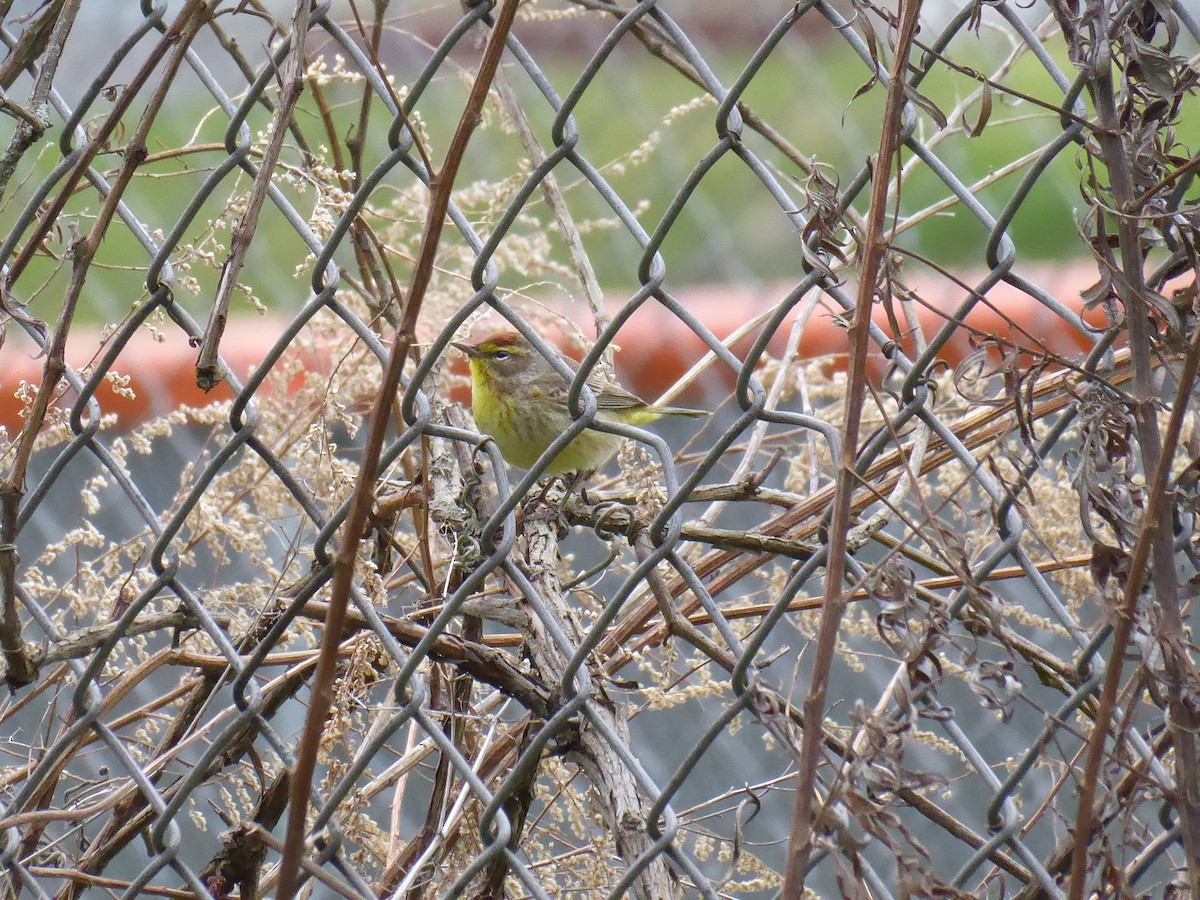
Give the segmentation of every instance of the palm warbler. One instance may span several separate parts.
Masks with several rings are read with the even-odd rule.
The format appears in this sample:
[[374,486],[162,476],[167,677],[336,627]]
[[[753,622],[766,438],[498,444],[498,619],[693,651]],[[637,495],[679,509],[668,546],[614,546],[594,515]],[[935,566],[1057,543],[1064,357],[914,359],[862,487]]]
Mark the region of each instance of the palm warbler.
[[[478,428],[495,440],[505,460],[521,468],[530,468],[555,439],[573,423],[567,404],[569,384],[523,336],[513,331],[501,331],[472,344],[455,342],[451,345],[468,355],[472,377],[472,410]],[[607,378],[594,374],[587,382],[597,398],[597,418],[633,426],[645,425],[667,415],[702,416],[704,411],[650,405]],[[599,467],[620,447],[620,436],[588,428],[562,449],[545,470],[547,474],[590,471]]]

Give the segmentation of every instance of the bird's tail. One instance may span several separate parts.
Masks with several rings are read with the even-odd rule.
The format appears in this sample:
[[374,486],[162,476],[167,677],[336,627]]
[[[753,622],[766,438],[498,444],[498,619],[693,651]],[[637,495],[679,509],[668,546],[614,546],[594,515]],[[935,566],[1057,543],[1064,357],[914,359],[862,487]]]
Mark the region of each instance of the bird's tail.
[[700,417],[711,414],[707,411],[687,408],[654,406],[653,410],[661,416],[677,416]]

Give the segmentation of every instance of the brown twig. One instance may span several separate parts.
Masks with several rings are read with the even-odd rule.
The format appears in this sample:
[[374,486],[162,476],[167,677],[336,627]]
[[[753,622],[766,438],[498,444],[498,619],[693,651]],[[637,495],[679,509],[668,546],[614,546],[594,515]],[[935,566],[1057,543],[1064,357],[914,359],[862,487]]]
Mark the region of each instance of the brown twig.
[[1165,439],[1160,443],[1153,375],[1153,359],[1140,230],[1133,205],[1135,194],[1114,95],[1111,66],[1107,53],[1101,52],[1093,69],[1091,86],[1100,126],[1095,136],[1106,166],[1117,213],[1118,244],[1122,262],[1114,282],[1128,322],[1133,378],[1131,405],[1144,471],[1150,480],[1141,524],[1131,557],[1121,605],[1117,611],[1112,643],[1080,790],[1069,891],[1070,900],[1082,900],[1088,871],[1087,856],[1095,828],[1094,800],[1106,743],[1113,722],[1118,689],[1145,579],[1150,578],[1162,620],[1160,640],[1168,682],[1169,724],[1175,738],[1175,804],[1179,813],[1190,895],[1200,897],[1200,787],[1196,740],[1200,717],[1192,704],[1198,677],[1184,645],[1186,639],[1179,604],[1173,537],[1173,507],[1167,489],[1172,461],[1200,363],[1200,329],[1193,334],[1178,384]]
[[840,623],[848,602],[842,585],[854,489],[860,479],[855,469],[861,420],[866,393],[871,313],[878,274],[888,245],[885,222],[891,166],[899,150],[908,60],[915,35],[921,0],[901,0],[895,52],[890,74],[878,152],[874,161],[874,173],[854,318],[850,326],[850,370],[842,428],[842,443],[830,524],[825,577],[824,607],[817,636],[809,689],[804,700],[804,725],[796,779],[796,790],[782,896],[801,897],[812,847],[814,789],[817,765],[822,743],[824,711]]
[[[548,172],[541,183],[542,193],[553,215],[561,235],[567,246],[576,275],[583,290],[584,298],[592,315],[596,334],[600,334],[611,320],[603,301],[603,292],[569,207],[553,172]],[[536,167],[544,163],[547,157],[515,92],[501,70],[497,76],[496,88],[500,103],[512,121],[530,164]],[[607,362],[612,363],[610,351]]]
[[471,136],[478,122],[516,13],[517,0],[504,0],[484,51],[479,71],[440,171],[430,176],[431,198],[421,244],[401,324],[370,419],[367,438],[335,568],[333,588],[311,700],[293,772],[288,826],[280,870],[277,900],[290,900],[298,886],[298,866],[303,848],[307,809],[321,736],[333,698],[333,681],[359,543],[373,503],[374,484],[393,399],[415,335],[416,320],[431,278],[454,183]]
[[298,3],[291,33],[291,52],[284,69],[280,100],[275,110],[271,133],[247,202],[246,211],[232,231],[229,254],[222,268],[211,313],[202,338],[196,366],[196,383],[202,390],[209,391],[224,379],[219,358],[220,343],[227,322],[229,304],[248,251],[257,229],[259,217],[275,172],[275,166],[288,133],[287,125],[303,90],[305,41],[309,25],[310,3]]
[[[16,74],[31,62],[37,55],[26,57],[25,51],[31,48],[26,44],[26,38],[40,42],[37,48],[41,61],[28,108],[24,108],[4,97],[4,108],[21,120],[4,155],[0,160],[0,199],[4,196],[13,171],[24,153],[40,139],[49,123],[46,117],[46,105],[64,45],[73,25],[81,0],[72,0],[66,4],[59,2],[53,7],[45,10],[38,24],[26,30],[22,35],[18,45],[4,62],[4,71],[13,63]],[[50,22],[53,17],[58,17],[47,39],[40,26]],[[0,76],[0,94],[8,89],[12,82]]]

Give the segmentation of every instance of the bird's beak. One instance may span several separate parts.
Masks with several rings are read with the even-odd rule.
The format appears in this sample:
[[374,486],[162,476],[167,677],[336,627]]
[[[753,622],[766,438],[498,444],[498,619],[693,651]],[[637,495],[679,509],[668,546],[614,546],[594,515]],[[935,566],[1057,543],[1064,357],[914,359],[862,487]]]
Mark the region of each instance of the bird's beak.
[[451,346],[462,352],[470,358],[476,357],[479,353],[478,347],[460,342],[451,342]]

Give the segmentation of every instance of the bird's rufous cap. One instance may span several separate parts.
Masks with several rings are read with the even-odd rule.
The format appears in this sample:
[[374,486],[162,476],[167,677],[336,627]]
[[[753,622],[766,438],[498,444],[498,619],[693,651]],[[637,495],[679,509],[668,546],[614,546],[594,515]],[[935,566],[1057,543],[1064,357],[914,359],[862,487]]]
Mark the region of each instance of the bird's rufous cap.
[[516,331],[498,331],[482,338],[472,343],[460,342],[450,342],[452,346],[464,353],[469,357],[476,357],[484,346],[493,349],[499,349],[507,347],[528,347],[528,341]]

